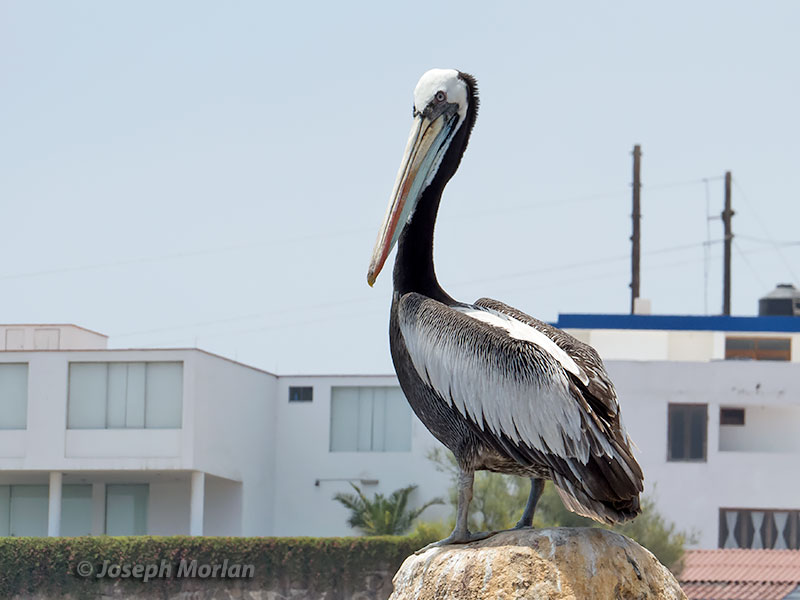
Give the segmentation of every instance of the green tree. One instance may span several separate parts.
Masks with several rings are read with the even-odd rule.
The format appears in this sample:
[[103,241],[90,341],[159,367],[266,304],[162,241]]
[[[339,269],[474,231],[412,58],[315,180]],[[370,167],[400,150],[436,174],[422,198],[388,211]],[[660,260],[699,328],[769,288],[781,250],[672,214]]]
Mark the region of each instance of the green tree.
[[[679,531],[659,513],[652,497],[643,497],[641,514],[634,520],[612,526],[604,525],[571,512],[565,508],[555,487],[548,481],[538,502],[534,520],[534,527],[605,527],[633,539],[648,549],[664,564],[677,573],[681,568],[685,545],[696,541],[696,534]],[[470,508],[470,528],[474,531],[488,531],[508,529],[516,524],[526,503],[530,487],[529,480],[513,476],[480,471],[475,474],[473,498]],[[438,448],[428,453],[428,458],[436,464],[437,469],[450,475],[452,482],[449,492],[449,500],[454,509],[457,504],[457,481],[458,469],[454,456],[448,451]]]
[[366,496],[359,487],[351,483],[356,494],[337,493],[333,498],[350,510],[350,515],[347,522],[350,526],[361,530],[367,535],[401,535],[407,532],[416,518],[428,507],[435,504],[445,504],[442,499],[436,498],[415,509],[409,509],[408,504],[409,497],[418,486],[412,485],[396,490],[390,494],[388,498],[378,492],[371,499]]

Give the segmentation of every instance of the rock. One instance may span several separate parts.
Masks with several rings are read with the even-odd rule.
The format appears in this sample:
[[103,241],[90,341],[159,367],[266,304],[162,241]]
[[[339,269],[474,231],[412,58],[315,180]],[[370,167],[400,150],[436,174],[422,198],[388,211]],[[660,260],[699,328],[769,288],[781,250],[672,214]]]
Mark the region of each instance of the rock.
[[484,540],[464,545],[452,545],[431,549],[406,559],[394,577],[394,592],[389,600],[477,600],[483,598],[498,600],[528,599],[533,600],[604,600],[687,599],[676,579],[651,553],[635,542],[623,536],[603,529],[591,528],[553,528],[516,530],[502,532]]

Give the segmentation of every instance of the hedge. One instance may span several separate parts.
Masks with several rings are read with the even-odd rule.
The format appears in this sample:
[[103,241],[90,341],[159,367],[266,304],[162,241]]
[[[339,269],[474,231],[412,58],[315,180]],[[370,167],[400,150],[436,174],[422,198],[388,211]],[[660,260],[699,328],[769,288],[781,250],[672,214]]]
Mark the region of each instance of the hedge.
[[115,564],[151,564],[166,561],[170,564],[196,560],[198,564],[222,564],[226,559],[229,564],[254,565],[254,574],[246,586],[251,589],[274,589],[288,582],[308,582],[310,588],[317,591],[342,589],[361,580],[368,572],[386,570],[393,573],[406,557],[429,541],[421,534],[401,537],[395,536],[338,538],[240,538],[171,536],[44,538],[0,538],[0,598],[36,593],[45,594],[70,594],[80,598],[93,596],[101,591],[101,583],[138,587],[138,591],[158,598],[180,589],[184,580],[173,577],[153,579],[145,584],[141,578],[98,578],[93,574],[85,578],[78,574],[79,564],[87,560],[97,574],[105,561]]

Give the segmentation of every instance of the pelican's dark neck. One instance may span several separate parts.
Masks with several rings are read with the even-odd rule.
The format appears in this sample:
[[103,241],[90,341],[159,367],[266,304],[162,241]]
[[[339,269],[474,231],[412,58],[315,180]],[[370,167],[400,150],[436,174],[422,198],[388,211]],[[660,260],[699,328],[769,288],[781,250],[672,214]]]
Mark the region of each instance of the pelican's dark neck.
[[394,289],[401,294],[416,292],[444,302],[453,300],[441,287],[436,277],[433,259],[433,240],[435,223],[444,184],[437,185],[437,177],[430,186],[423,192],[411,220],[405,228],[398,241],[398,249],[394,269]]

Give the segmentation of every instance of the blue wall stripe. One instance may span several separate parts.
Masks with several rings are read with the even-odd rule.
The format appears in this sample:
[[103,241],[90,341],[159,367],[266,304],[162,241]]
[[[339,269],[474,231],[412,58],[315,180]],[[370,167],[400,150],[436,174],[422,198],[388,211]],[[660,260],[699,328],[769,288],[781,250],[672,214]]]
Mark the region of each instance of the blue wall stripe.
[[732,316],[700,316],[654,315],[606,314],[560,314],[556,326],[563,329],[612,329],[635,330],[677,330],[743,332],[800,332],[800,317],[782,316],[756,316],[752,317]]

